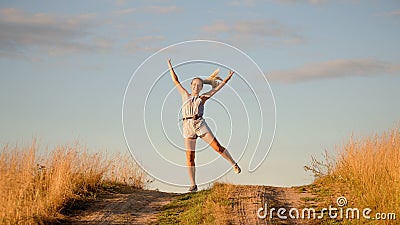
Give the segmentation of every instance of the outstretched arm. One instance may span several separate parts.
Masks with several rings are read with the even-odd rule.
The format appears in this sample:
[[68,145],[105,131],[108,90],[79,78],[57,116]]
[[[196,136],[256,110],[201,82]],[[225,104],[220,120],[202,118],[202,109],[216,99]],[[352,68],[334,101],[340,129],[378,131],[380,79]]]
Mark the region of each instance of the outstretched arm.
[[210,91],[204,94],[205,97],[210,98],[222,88],[231,78],[234,73],[233,71],[229,71],[229,73],[227,77],[222,81],[219,84],[219,85],[214,88]]
[[170,74],[173,81],[176,87],[181,95],[189,95],[189,94],[186,89],[185,90],[179,81],[177,76],[171,64],[171,59],[168,59],[168,65]]

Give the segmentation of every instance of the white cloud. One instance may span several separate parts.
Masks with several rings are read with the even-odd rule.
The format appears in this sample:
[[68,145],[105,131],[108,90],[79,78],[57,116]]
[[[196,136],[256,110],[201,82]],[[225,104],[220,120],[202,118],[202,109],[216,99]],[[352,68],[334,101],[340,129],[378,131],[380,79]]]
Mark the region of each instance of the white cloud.
[[304,39],[296,33],[296,31],[274,20],[267,20],[244,20],[228,23],[224,21],[217,21],[212,24],[204,26],[202,28],[203,33],[208,37],[216,38],[244,46],[245,45],[259,46],[260,45],[284,45],[299,44],[304,42]]
[[165,36],[144,36],[138,38],[132,39],[132,40],[125,44],[124,48],[126,53],[132,54],[133,53],[145,51],[155,51],[160,49],[162,47],[158,47],[154,44],[159,42],[165,40]]
[[146,6],[135,8],[129,8],[118,10],[113,11],[113,14],[122,15],[131,14],[135,12],[139,13],[142,12],[154,14],[166,14],[178,12],[182,11],[183,10],[179,7],[175,6],[162,6],[148,5],[150,6]]
[[309,64],[307,64],[299,68],[289,70],[268,72],[266,76],[272,81],[287,83],[298,82],[310,80],[329,78],[333,78],[353,76],[362,76],[360,77],[376,76],[384,74],[399,74],[400,70],[400,65],[387,62],[371,58],[358,58],[354,59],[341,59]]
[[33,14],[21,10],[10,8],[5,9],[0,9],[0,51],[2,51],[2,56],[31,55],[37,53],[55,55],[79,52],[95,52],[108,50],[110,45],[104,43],[108,40],[102,39],[101,44],[99,36],[94,42],[90,31],[101,21],[95,22],[96,14],[83,14],[72,16],[61,16],[41,13],[39,14]]
[[182,9],[176,6],[147,6],[143,8],[143,11],[150,13],[161,14],[166,14],[178,12],[182,11]]
[[112,12],[115,14],[121,15],[130,14],[136,11],[138,9],[134,8],[125,8],[127,9],[116,10]]
[[127,0],[115,0],[113,1],[117,4],[115,5],[121,6],[126,4],[127,2]]
[[315,4],[320,4],[330,1],[328,0],[276,0],[274,1],[285,3],[302,3],[306,2],[304,3]]
[[230,1],[228,4],[228,5],[233,6],[255,6],[257,2],[257,0],[232,0],[234,1]]
[[400,9],[396,9],[396,10],[391,11],[387,13],[387,15],[394,16],[400,16]]

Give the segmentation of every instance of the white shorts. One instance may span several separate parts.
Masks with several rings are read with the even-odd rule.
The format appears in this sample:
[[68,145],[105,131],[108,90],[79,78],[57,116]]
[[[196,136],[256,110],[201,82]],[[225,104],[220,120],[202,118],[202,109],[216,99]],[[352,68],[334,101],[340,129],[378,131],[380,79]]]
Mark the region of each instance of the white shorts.
[[196,120],[192,119],[183,120],[183,137],[185,138],[189,138],[194,139],[198,137],[201,137],[207,133],[211,132],[210,128],[208,126],[203,118],[201,118]]

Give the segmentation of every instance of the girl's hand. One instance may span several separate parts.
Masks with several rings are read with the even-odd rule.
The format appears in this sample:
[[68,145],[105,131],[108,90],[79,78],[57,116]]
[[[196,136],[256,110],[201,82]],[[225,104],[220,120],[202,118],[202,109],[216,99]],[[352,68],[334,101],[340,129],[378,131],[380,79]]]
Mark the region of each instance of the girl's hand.
[[168,61],[168,65],[171,69],[172,68],[171,61],[170,57],[167,61]]
[[230,70],[228,75],[226,79],[226,82],[231,78],[234,73],[234,71]]

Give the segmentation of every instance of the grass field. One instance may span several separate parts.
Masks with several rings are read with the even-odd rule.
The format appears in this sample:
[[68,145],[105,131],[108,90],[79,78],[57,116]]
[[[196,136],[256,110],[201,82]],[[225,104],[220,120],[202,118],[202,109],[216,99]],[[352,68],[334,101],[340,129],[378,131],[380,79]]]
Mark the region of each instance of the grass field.
[[132,163],[129,156],[125,155],[115,155],[109,159],[105,156],[98,153],[91,154],[81,146],[77,144],[72,146],[66,145],[57,147],[46,154],[39,156],[39,152],[38,145],[34,142],[29,146],[23,148],[16,146],[12,147],[8,145],[4,146],[0,153],[0,224],[39,224],[52,222],[62,219],[63,215],[59,213],[63,208],[76,201],[86,198],[94,198],[99,187],[112,183],[124,184],[139,188],[144,188],[146,184],[146,177],[142,171]]

